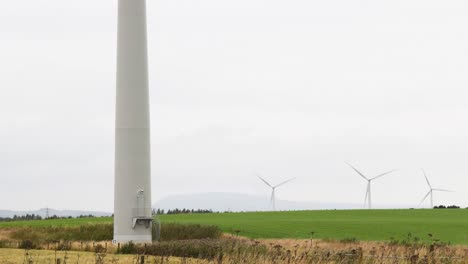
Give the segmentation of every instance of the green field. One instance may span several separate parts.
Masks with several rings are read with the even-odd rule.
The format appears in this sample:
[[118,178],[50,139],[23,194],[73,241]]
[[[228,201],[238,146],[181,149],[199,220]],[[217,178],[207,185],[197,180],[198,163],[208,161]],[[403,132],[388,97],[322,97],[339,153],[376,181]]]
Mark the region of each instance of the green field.
[[41,227],[54,226],[58,227],[62,226],[73,227],[89,224],[111,223],[113,218],[107,217],[102,217],[100,218],[88,218],[66,219],[52,219],[44,220],[24,221],[0,222],[0,229],[3,228],[28,227]]
[[195,215],[167,215],[162,217],[162,221],[170,221],[180,223],[193,223],[217,225],[225,232],[231,233],[235,230],[240,230],[240,235],[255,238],[310,238],[310,233],[315,232],[314,237],[335,239],[354,238],[361,240],[390,240],[390,238],[402,239],[409,233],[426,240],[429,233],[445,242],[449,242],[457,244],[468,244],[468,209],[456,209],[434,210],[429,210],[340,210],[318,211],[274,212]]
[[[446,209],[436,210],[430,209],[428,210],[344,210],[310,211],[272,212],[240,213],[227,213],[172,215],[164,215],[159,218],[164,222],[173,222],[185,224],[217,225],[226,233],[234,233],[239,230],[239,235],[254,238],[311,238],[311,232],[315,233],[313,238],[324,238],[337,239],[354,238],[361,240],[387,241],[391,238],[402,239],[409,233],[428,241],[428,233],[445,242],[450,242],[454,244],[468,244],[468,209]],[[88,223],[110,222],[111,218],[97,218],[93,219],[79,219],[0,223],[0,227],[31,226],[44,226],[48,225],[65,226],[76,226]]]

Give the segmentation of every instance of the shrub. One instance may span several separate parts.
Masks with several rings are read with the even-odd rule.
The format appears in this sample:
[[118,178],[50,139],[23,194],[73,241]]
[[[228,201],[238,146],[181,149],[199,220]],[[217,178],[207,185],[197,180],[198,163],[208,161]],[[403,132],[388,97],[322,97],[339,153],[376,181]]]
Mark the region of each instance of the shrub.
[[0,248],[7,248],[9,244],[9,241],[7,240],[0,240]]
[[[113,224],[90,224],[77,227],[34,227],[20,228],[11,233],[11,238],[17,240],[30,240],[36,243],[43,243],[49,241],[108,241],[113,239]],[[222,233],[218,227],[214,226],[190,225],[184,225],[173,223],[163,223],[161,227],[161,240],[164,241],[180,240],[195,239],[205,239],[209,238],[213,239],[221,237]]]
[[268,250],[264,245],[260,245],[257,243],[252,244],[245,241],[241,241],[232,239],[198,239],[194,240],[190,240],[168,241],[157,243],[150,245],[136,245],[132,243],[129,243],[122,246],[118,253],[123,254],[141,254],[157,256],[172,256],[186,258],[190,258],[213,259],[223,255],[250,255],[266,254]]
[[34,241],[28,240],[22,240],[19,245],[19,248],[24,249],[34,249],[36,247],[34,243],[32,242]]
[[137,253],[138,250],[136,246],[133,242],[128,242],[130,243],[123,244],[117,252],[119,254],[133,254]]
[[357,238],[353,237],[349,237],[351,238],[345,238],[340,240],[341,243],[355,243],[359,242]]
[[30,240],[38,243],[42,242],[53,241],[99,241],[112,240],[113,234],[113,228],[111,224],[101,224],[99,225],[87,225],[76,227],[36,227],[20,228],[13,232],[12,231],[11,237],[12,239],[21,240]]
[[72,246],[71,248],[71,243],[67,241],[61,241],[63,242],[59,242],[56,249],[60,251],[67,251],[71,250]]

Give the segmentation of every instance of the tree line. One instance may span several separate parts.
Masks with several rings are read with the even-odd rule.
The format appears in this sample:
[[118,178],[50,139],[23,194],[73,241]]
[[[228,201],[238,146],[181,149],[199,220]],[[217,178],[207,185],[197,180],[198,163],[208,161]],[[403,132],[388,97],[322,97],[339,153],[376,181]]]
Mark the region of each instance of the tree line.
[[80,215],[75,217],[69,216],[60,216],[54,215],[47,217],[42,217],[41,215],[35,214],[25,214],[27,215],[23,215],[17,216],[19,215],[15,215],[12,217],[0,217],[0,222],[24,221],[41,220],[46,220],[63,219],[84,218],[93,218],[97,216],[91,215],[92,214],[86,215]]
[[177,209],[170,209],[166,211],[164,209],[160,209],[158,208],[157,210],[153,210],[153,213],[157,215],[161,215],[168,214],[166,215],[175,214],[201,214],[214,213],[213,210],[209,209],[210,210],[202,209],[184,209],[186,208],[181,209],[175,208]]
[[437,206],[434,206],[434,209],[460,209],[460,206],[454,205],[447,206],[441,205]]
[[28,214],[20,216],[16,215],[15,215],[12,217],[0,217],[0,221],[2,222],[17,221],[37,220],[41,220],[43,219],[40,215],[32,214]]

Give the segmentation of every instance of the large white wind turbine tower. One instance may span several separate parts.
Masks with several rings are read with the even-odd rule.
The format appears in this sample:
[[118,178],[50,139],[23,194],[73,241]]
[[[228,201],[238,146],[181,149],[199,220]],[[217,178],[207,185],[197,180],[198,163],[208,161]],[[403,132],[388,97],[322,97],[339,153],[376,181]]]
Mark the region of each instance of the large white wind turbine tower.
[[275,192],[276,188],[285,184],[295,179],[295,178],[290,179],[279,184],[274,186],[269,183],[264,179],[258,175],[256,176],[268,186],[272,189],[270,201],[270,205],[273,211],[276,211],[276,201]]
[[152,241],[151,179],[150,170],[150,129],[149,106],[146,16],[146,0],[118,0],[118,29],[117,62],[116,100],[115,141],[115,169],[114,212],[114,242],[128,242],[143,243]]
[[428,196],[430,196],[430,203],[432,209],[434,207],[433,202],[433,193],[434,191],[447,192],[451,192],[453,191],[443,189],[439,189],[435,188],[432,187],[424,170],[422,170],[424,176],[429,187],[430,188],[428,193],[423,198],[418,206],[419,207],[425,201]]
[[372,209],[371,189],[371,185],[372,181],[378,178],[382,177],[395,171],[397,170],[392,170],[378,175],[372,178],[369,178],[367,177],[350,164],[349,163],[345,163],[349,166],[363,178],[367,181],[367,185],[365,198],[364,207],[365,207],[367,203],[368,209]]

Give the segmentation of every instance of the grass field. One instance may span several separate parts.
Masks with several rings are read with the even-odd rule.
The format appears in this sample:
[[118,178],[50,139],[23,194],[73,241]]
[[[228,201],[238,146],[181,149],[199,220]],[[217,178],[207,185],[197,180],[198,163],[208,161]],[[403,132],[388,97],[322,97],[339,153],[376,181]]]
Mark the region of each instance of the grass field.
[[[387,241],[392,238],[403,239],[409,233],[429,242],[429,233],[438,239],[455,244],[468,244],[468,209],[446,209],[436,210],[430,209],[428,210],[340,210],[318,211],[270,212],[202,214],[170,215],[159,216],[162,222],[173,222],[185,224],[192,224],[215,225],[219,227],[226,233],[234,233],[239,230],[239,235],[252,238],[293,238],[306,239],[311,237],[311,232],[314,232],[313,238],[337,239],[338,240],[350,238],[369,241]],[[95,218],[93,219],[75,219],[0,223],[0,228],[23,226],[45,226],[49,225],[62,226],[77,226],[89,223],[108,223],[113,221],[109,218]]]
[[400,239],[410,233],[423,239],[428,239],[428,233],[443,241],[458,244],[468,244],[468,209],[456,209],[434,210],[429,210],[341,210],[319,211],[273,212],[245,213],[218,214],[182,215],[165,215],[161,220],[182,223],[192,223],[217,225],[225,232],[232,233],[236,230],[240,230],[240,235],[255,238],[311,238],[311,232],[315,232],[314,238],[325,238],[336,239],[355,238],[359,240],[389,240],[393,238]]
[[113,218],[107,217],[102,217],[98,218],[87,218],[65,219],[50,219],[46,220],[24,221],[0,222],[0,228],[28,227],[41,227],[54,226],[58,227],[62,226],[73,227],[89,224],[111,223]]

